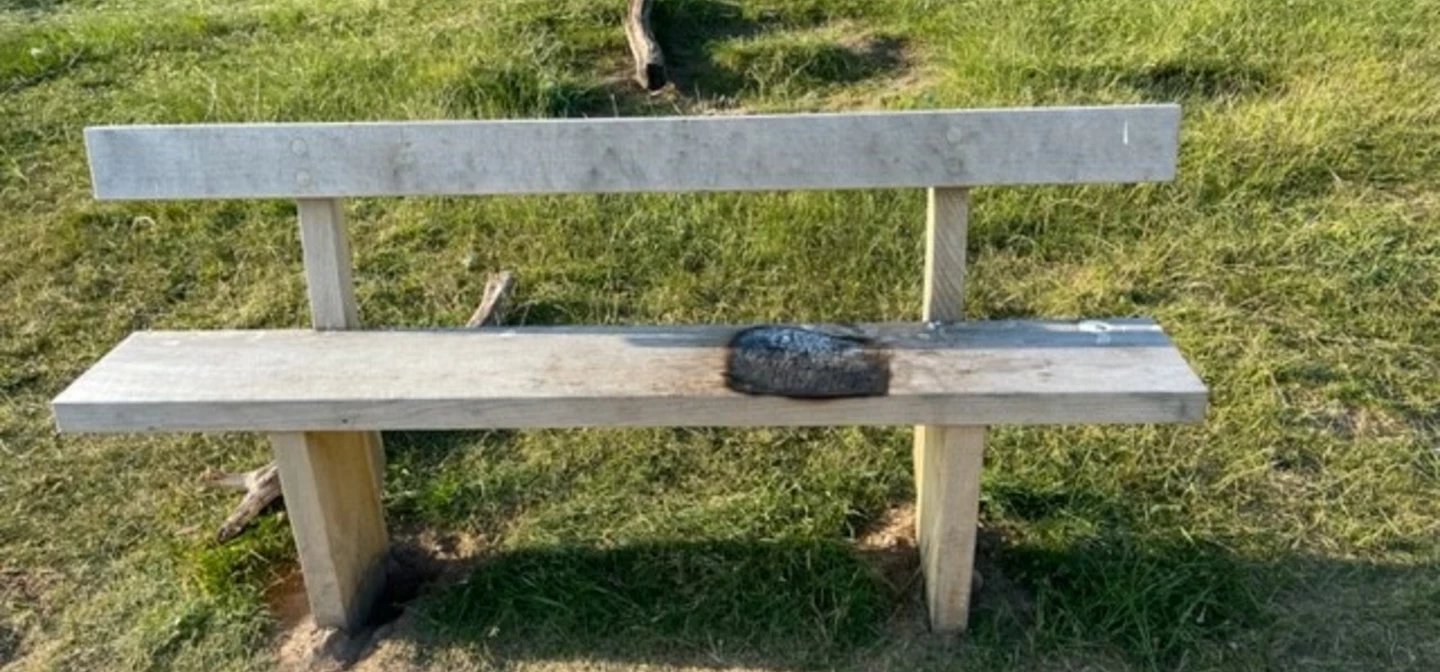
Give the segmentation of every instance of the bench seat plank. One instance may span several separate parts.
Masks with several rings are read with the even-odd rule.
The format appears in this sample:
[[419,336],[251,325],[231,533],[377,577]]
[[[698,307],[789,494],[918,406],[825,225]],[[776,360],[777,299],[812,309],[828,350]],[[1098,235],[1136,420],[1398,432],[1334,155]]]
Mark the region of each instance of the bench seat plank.
[[131,335],[53,401],[58,424],[64,431],[284,431],[638,426],[779,426],[1177,422],[1201,420],[1207,390],[1157,324],[1143,319],[973,322],[941,325],[907,324],[851,325],[889,350],[891,375],[888,395],[816,401],[741,394],[726,388],[724,374],[728,342],[741,326],[538,327],[466,331],[414,330],[323,332],[289,330],[140,332]]

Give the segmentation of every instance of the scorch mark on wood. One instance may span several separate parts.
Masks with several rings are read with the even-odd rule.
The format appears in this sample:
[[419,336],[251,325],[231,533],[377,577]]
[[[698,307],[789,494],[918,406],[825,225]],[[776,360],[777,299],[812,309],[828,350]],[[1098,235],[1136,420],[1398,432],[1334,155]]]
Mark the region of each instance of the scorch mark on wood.
[[888,394],[891,375],[889,353],[866,337],[793,326],[757,326],[739,331],[729,344],[725,380],[730,389],[747,394],[816,399],[881,396]]

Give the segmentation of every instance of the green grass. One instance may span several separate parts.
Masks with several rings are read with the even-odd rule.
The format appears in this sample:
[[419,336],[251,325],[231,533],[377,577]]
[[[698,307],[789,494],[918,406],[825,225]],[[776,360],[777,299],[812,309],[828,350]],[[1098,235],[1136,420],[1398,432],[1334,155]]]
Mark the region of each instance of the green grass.
[[[243,2],[0,0],[0,666],[9,669],[269,669],[277,625],[262,596],[294,563],[284,519],[274,515],[229,547],[207,541],[233,500],[196,484],[204,467],[247,469],[267,458],[256,436],[56,436],[46,402],[129,331],[148,328],[297,327],[307,324],[292,203],[97,203],[90,198],[80,128],[99,123],[576,116],[1177,101],[1185,106],[1179,180],[1165,185],[977,190],[966,313],[982,317],[1155,315],[1213,389],[1208,421],[1198,427],[995,428],[983,484],[989,580],[970,636],[954,642],[921,633],[914,591],[855,542],[912,493],[906,430],[692,430],[391,434],[386,509],[395,530],[477,540],[482,559],[459,561],[461,580],[419,598],[381,657],[425,669],[485,666],[565,670],[650,665],[781,669],[1429,670],[1440,668],[1440,163],[1440,9],[1430,2],[1210,1],[661,0],[654,13],[678,86],[653,98],[629,84],[619,0],[371,0]],[[363,320],[374,325],[459,325],[474,307],[487,269],[511,268],[520,278],[511,318],[530,323],[725,322],[912,318],[919,313],[924,196],[916,190],[830,193],[355,200],[349,208]]]

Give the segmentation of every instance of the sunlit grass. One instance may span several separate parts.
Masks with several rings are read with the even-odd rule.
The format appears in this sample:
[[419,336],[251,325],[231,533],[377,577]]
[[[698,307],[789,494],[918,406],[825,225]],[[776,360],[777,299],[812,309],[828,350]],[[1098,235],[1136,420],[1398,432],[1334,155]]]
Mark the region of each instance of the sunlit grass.
[[[97,203],[90,197],[80,129],[104,123],[577,116],[1178,101],[1185,107],[1179,180],[1167,185],[977,190],[970,234],[969,317],[1155,315],[1213,390],[1207,423],[1193,427],[995,428],[990,443],[983,512],[995,562],[1022,597],[982,592],[973,633],[959,644],[918,635],[913,603],[852,548],[856,537],[912,494],[906,430],[670,430],[391,435],[386,507],[392,526],[481,537],[488,555],[465,580],[415,604],[416,665],[678,665],[883,669],[1440,669],[1440,278],[1440,13],[1426,2],[944,2],[920,0],[660,0],[655,15],[678,87],[652,98],[629,84],[619,0],[104,2],[0,0],[0,663],[23,669],[266,669],[274,662],[263,588],[294,561],[283,519],[273,518],[224,549],[207,541],[231,501],[196,484],[203,468],[247,469],[267,459],[262,436],[55,436],[47,400],[129,331],[150,328],[297,327],[307,325],[293,204],[278,202]],[[510,319],[534,324],[904,319],[918,315],[924,201],[918,190],[819,193],[358,200],[348,204],[362,319],[376,325],[460,325],[475,306],[487,269],[512,268],[519,280]]]

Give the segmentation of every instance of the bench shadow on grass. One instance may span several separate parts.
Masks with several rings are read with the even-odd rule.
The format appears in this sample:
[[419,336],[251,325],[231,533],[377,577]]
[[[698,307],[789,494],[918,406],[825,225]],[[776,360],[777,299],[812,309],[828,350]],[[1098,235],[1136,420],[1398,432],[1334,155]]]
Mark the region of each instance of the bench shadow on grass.
[[984,540],[979,569],[986,580],[975,603],[968,649],[954,649],[951,639],[926,634],[913,549],[899,563],[836,541],[654,543],[613,549],[563,548],[509,552],[479,567],[465,582],[438,593],[420,607],[431,626],[430,643],[482,649],[496,658],[541,659],[600,658],[618,661],[691,665],[752,665],[781,670],[840,664],[902,640],[922,655],[1006,656],[1034,639],[1058,647],[1078,643],[1119,652],[1138,663],[1164,667],[1206,643],[1218,643],[1261,621],[1258,604],[1244,583],[1242,565],[1212,548],[1194,545],[1147,545],[1116,536],[1058,550],[1007,547],[993,536]]
[[504,553],[484,563],[465,580],[434,595],[419,607],[435,641],[485,649],[494,656],[518,658],[564,658],[576,656],[698,664],[736,655],[756,658],[755,663],[802,662],[808,652],[844,651],[871,640],[889,612],[891,600],[867,566],[839,541],[713,542],[700,541],[628,545],[609,549],[577,547],[526,549]]
[[1282,90],[1283,82],[1273,69],[1243,61],[1203,57],[1182,57],[1140,67],[1120,66],[1055,66],[1034,69],[1026,73],[1025,83],[1040,91],[1058,92],[1068,99],[1078,95],[1082,97],[1118,87],[1133,91],[1143,100],[1153,102],[1194,101],[1273,94]]
[[[985,580],[974,602],[970,633],[960,640],[927,634],[915,549],[908,538],[878,548],[842,538],[655,542],[607,547],[572,545],[503,551],[467,563],[456,579],[425,590],[411,606],[412,623],[391,635],[415,640],[418,663],[446,650],[467,650],[493,661],[595,659],[619,662],[802,669],[824,666],[864,667],[874,656],[884,656],[900,669],[964,660],[982,663],[1076,655],[1126,661],[1140,669],[1170,669],[1254,646],[1298,659],[1318,654],[1364,656],[1397,655],[1382,648],[1397,636],[1415,635],[1412,644],[1440,657],[1440,649],[1420,635],[1434,617],[1434,600],[1440,596],[1440,565],[1402,567],[1291,555],[1262,561],[1239,557],[1218,544],[1174,535],[1158,538],[1123,533],[1136,505],[1082,493],[997,487],[986,500],[1010,521],[1033,521],[1086,509],[1104,532],[1056,546],[1011,541],[993,525],[981,535],[977,566]],[[1394,609],[1379,613],[1372,603],[1376,594],[1388,595]]]

